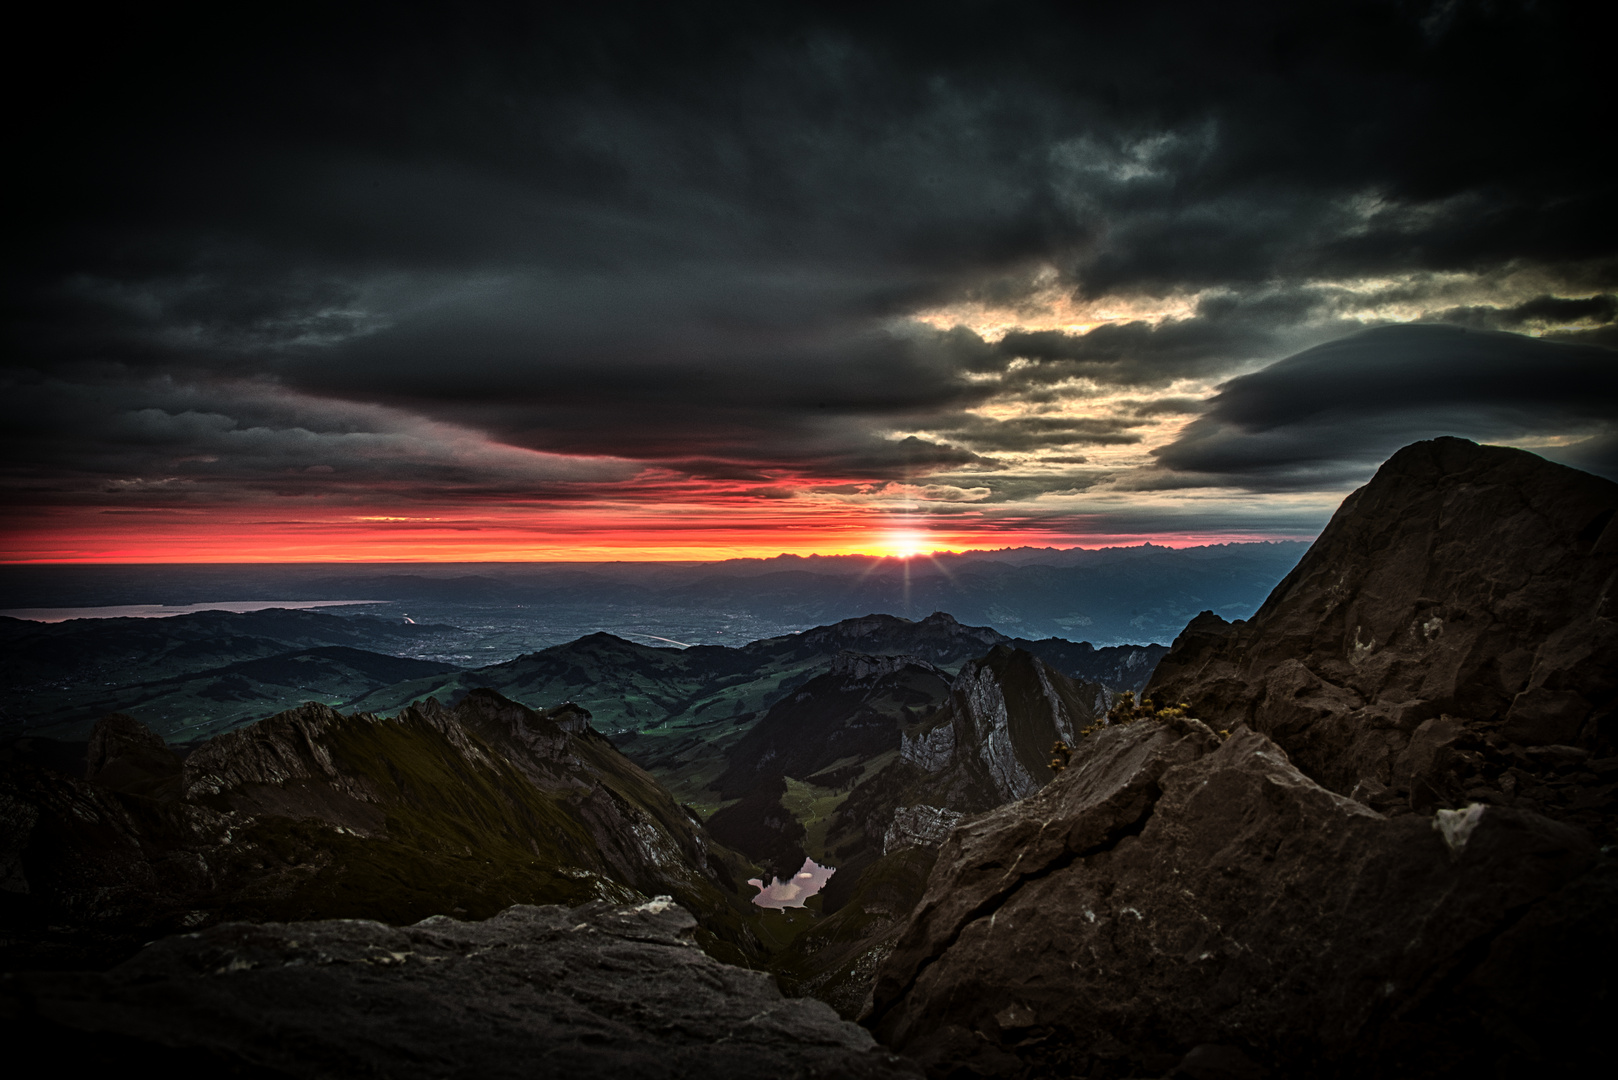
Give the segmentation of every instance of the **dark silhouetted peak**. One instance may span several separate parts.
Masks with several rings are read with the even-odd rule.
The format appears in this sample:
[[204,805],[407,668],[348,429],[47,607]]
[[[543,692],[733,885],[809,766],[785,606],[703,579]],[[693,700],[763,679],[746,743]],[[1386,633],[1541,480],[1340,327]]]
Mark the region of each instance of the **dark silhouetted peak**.
[[833,661],[828,670],[807,681],[774,705],[730,750],[728,767],[714,785],[727,798],[735,798],[762,784],[773,785],[786,776],[806,780],[836,763],[864,762],[900,747],[902,729],[919,715],[932,715],[948,697],[951,676],[930,663],[911,655],[871,655],[843,651]]
[[876,656],[844,650],[832,662],[830,674],[852,682],[866,683],[899,673],[911,667],[945,678],[949,677],[933,664],[919,657],[901,654]]
[[1207,612],[1187,626],[1146,689],[1162,700],[1190,702],[1216,728],[1247,722],[1282,744],[1308,774],[1344,794],[1360,786],[1418,807],[1462,804],[1473,790],[1512,804],[1525,790],[1498,777],[1532,763],[1508,748],[1566,745],[1597,757],[1610,756],[1618,742],[1613,712],[1618,703],[1618,526],[1618,484],[1516,450],[1445,438],[1410,445],[1393,456],[1366,486],[1349,496],[1309,551],[1249,622],[1229,625]]
[[[868,654],[909,654],[935,663],[952,665],[1012,639],[990,628],[966,626],[945,613],[936,612],[919,622],[890,615],[875,614],[848,620],[806,631],[795,637],[800,646],[847,649]],[[775,644],[775,639],[749,647]]]
[[[953,763],[979,778],[993,792],[991,805],[1027,796],[1044,785],[1053,776],[1048,766],[1052,744],[1059,739],[1073,744],[1083,728],[1106,712],[1106,696],[1100,687],[1068,678],[1025,650],[999,644],[982,658],[965,664],[952,685],[950,703]],[[906,743],[904,751],[917,760],[927,752],[937,765],[939,735],[929,731]]]
[[155,750],[168,752],[165,742],[137,719],[121,713],[111,713],[99,720],[91,731],[86,754],[86,779],[94,781],[110,762],[130,754],[141,754]]

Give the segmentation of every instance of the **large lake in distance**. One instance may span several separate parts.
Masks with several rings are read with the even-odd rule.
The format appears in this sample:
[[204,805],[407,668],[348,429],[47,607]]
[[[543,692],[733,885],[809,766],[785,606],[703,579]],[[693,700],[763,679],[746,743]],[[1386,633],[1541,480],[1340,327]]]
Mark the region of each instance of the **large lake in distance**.
[[161,618],[207,611],[222,611],[242,613],[274,608],[299,609],[390,603],[376,600],[324,600],[320,601],[234,601],[177,605],[146,604],[67,608],[29,608],[0,610],[0,616],[45,623],[54,623],[77,619],[130,617],[143,618]]

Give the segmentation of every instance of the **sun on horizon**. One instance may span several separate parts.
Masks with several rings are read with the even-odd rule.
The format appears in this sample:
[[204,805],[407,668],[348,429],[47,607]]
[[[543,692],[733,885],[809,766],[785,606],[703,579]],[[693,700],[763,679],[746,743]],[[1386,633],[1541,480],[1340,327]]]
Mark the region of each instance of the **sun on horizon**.
[[908,559],[921,555],[935,553],[939,548],[924,531],[917,530],[900,530],[884,534],[870,550],[869,554],[901,559]]

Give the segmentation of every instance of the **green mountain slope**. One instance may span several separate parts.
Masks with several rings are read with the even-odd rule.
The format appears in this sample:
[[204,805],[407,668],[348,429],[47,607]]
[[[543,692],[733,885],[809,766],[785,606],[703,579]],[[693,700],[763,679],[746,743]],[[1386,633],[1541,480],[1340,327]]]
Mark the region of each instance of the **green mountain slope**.
[[46,723],[34,723],[34,732],[63,738],[88,731],[97,719],[113,711],[135,716],[171,742],[194,742],[262,718],[288,701],[317,701],[340,709],[381,688],[404,680],[442,677],[461,670],[453,665],[382,654],[344,646],[326,646],[254,658],[195,672],[113,686],[73,684],[58,692],[35,693],[30,702],[37,709],[52,707]]
[[596,725],[682,799],[709,813],[720,805],[712,790],[736,745],[770,708],[828,669],[845,652],[883,656],[908,655],[932,664],[947,675],[998,645],[1008,644],[1051,656],[1060,669],[1078,674],[1095,669],[1126,678],[1125,687],[1143,683],[1163,646],[1132,646],[1102,650],[1056,638],[1031,643],[1010,639],[989,628],[965,626],[944,612],[914,621],[887,615],[871,615],[739,647],[699,646],[683,650],[642,645],[599,633],[489,667],[401,683],[358,699],[353,707],[384,714],[433,695],[448,701],[475,687],[489,687],[514,700],[536,703],[572,700],[591,710]]
[[151,723],[162,724],[164,708],[143,708],[140,704],[173,688],[129,692],[133,687],[170,682],[307,650],[348,649],[371,655],[329,654],[350,669],[329,689],[311,684],[315,671],[273,673],[271,669],[235,672],[254,685],[234,684],[231,700],[244,707],[232,712],[207,705],[209,698],[178,696],[169,712],[173,721],[187,716],[243,722],[266,716],[313,698],[345,701],[359,693],[428,673],[426,668],[389,667],[383,662],[449,628],[370,616],[337,616],[306,610],[271,609],[247,613],[208,611],[163,618],[82,618],[49,624],[0,617],[0,730],[38,730],[60,738],[84,738],[95,720],[112,709],[134,710]]
[[13,812],[16,881],[7,901],[12,951],[48,954],[53,927],[66,926],[126,948],[161,933],[232,919],[369,918],[407,924],[437,913],[484,918],[513,903],[639,902],[656,894],[671,895],[702,919],[704,941],[719,955],[742,960],[759,953],[744,881],[754,868],[709,840],[703,827],[646,774],[591,730],[576,708],[537,712],[480,690],[450,710],[433,701],[390,718],[343,714],[314,703],[211,740],[182,760],[129,719],[107,721],[91,740],[90,779],[78,780],[14,760],[0,771],[0,802]]

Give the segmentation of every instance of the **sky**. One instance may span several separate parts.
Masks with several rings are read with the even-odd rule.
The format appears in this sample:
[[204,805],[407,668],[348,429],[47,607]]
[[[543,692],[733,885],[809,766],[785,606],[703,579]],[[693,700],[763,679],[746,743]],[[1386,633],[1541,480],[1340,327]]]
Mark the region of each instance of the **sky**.
[[63,4],[41,16],[13,82],[13,222],[0,405],[0,561],[184,561],[644,559],[1310,538],[1398,446],[1443,434],[1515,446],[1618,477],[1618,243],[1613,172],[1593,160],[1611,136],[1611,5],[1547,2],[1231,3],[820,3],[131,5],[93,19]]

